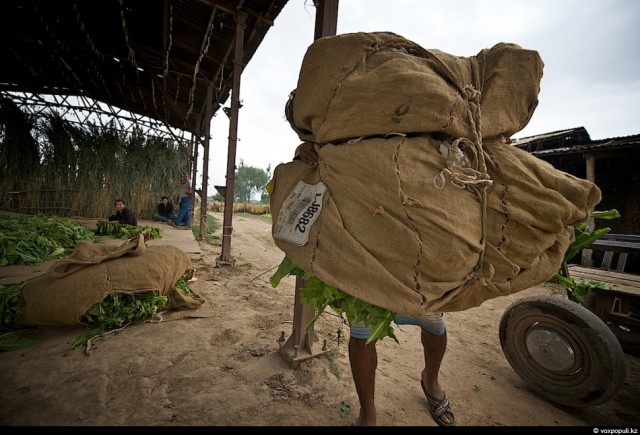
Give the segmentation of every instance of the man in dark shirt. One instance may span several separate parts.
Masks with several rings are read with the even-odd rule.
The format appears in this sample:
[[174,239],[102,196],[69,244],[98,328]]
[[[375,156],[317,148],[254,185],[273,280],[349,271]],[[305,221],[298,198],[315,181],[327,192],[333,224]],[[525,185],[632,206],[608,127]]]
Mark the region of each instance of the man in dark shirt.
[[128,224],[129,225],[137,226],[137,220],[133,212],[128,208],[126,206],[124,201],[120,199],[117,199],[114,204],[116,209],[116,213],[108,218],[108,221],[112,223]]
[[158,204],[157,208],[157,212],[154,216],[154,219],[159,221],[166,222],[170,221],[174,215],[173,209],[174,209],[173,203],[169,202],[168,197],[163,196]]

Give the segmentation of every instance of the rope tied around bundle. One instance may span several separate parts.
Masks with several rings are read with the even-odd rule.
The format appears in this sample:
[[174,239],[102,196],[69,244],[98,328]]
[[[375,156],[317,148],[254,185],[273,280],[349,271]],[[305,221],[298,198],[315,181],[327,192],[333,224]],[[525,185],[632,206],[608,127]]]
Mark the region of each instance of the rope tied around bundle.
[[443,189],[448,178],[453,186],[464,189],[473,186],[487,187],[491,185],[492,181],[489,177],[486,171],[478,170],[472,166],[472,162],[478,162],[478,153],[482,153],[481,145],[473,142],[466,138],[458,138],[451,142],[442,142],[440,146],[440,153],[445,157],[445,166],[439,174],[434,177],[434,186],[439,189]]

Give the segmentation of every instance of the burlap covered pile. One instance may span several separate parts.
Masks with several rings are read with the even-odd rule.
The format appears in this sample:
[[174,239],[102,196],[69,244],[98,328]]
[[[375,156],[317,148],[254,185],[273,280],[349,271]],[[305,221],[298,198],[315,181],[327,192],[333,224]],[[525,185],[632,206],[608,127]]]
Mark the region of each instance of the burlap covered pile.
[[286,108],[289,120],[301,139],[316,142],[321,163],[316,168],[297,161],[277,166],[274,172],[271,205],[274,217],[273,234],[276,244],[299,266],[349,294],[402,315],[417,316],[426,311],[456,311],[474,307],[491,298],[516,292],[548,280],[560,267],[565,251],[573,239],[573,225],[586,220],[600,198],[600,190],[592,183],[572,176],[508,144],[508,137],[525,127],[536,108],[543,65],[537,52],[502,43],[469,58],[453,56],[436,50],[426,50],[398,35],[387,33],[359,33],[322,38],[310,46],[303,61],[297,88]]
[[111,246],[82,241],[78,243],[71,255],[67,258],[55,263],[47,273],[32,279],[22,288],[22,296],[25,303],[23,308],[16,313],[15,326],[69,326],[81,324],[80,319],[88,309],[108,296],[114,294],[152,292],[166,296],[168,300],[161,310],[175,309],[183,307],[195,309],[203,303],[203,299],[194,292],[194,297],[186,295],[175,287],[176,282],[191,266],[190,258],[181,250],[172,246],[146,246],[142,234],[118,246]]

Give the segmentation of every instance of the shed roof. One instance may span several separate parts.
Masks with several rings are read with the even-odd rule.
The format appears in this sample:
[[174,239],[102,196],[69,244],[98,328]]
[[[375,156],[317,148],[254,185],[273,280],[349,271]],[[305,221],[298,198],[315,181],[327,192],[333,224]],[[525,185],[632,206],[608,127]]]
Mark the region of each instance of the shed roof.
[[589,154],[600,154],[614,152],[620,152],[640,148],[640,135],[635,135],[610,138],[598,140],[592,140],[584,127],[577,127],[512,140],[513,146],[523,149],[538,157],[543,158],[555,156]]
[[228,99],[232,86],[236,24],[236,12],[245,16],[242,68],[246,66],[288,0],[100,0],[5,0],[0,8],[0,90],[5,92],[86,97],[100,101],[135,114],[157,120],[168,126],[201,135],[205,124],[203,120],[207,102],[207,87],[213,86],[212,114],[216,112]]

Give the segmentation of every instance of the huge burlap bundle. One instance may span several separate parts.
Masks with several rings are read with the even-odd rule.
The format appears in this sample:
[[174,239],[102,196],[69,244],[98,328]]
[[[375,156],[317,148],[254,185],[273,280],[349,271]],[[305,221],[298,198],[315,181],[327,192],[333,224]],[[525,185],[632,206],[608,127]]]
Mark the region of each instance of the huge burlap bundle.
[[[452,143],[426,135],[412,137],[371,138],[339,145],[328,144],[318,149],[321,164],[313,167],[297,161],[277,166],[274,173],[271,205],[274,218],[273,232],[276,244],[297,264],[326,282],[358,298],[400,314],[415,316],[425,311],[455,311],[477,306],[487,299],[520,291],[549,279],[560,268],[564,253],[573,238],[573,225],[586,219],[601,195],[593,184],[557,170],[527,153],[502,144],[487,146],[488,173],[493,182],[478,188],[460,188],[449,182],[439,183]],[[321,208],[312,206],[314,195],[292,195],[300,181],[310,185],[324,184]],[[305,238],[295,238],[287,229],[296,226],[304,230]],[[315,218],[311,225],[302,225]]]
[[537,106],[543,63],[536,51],[526,50],[515,44],[500,43],[471,57],[454,56],[435,49],[427,49],[394,33],[379,32],[375,33],[355,33],[322,38],[311,44],[304,57],[297,87],[289,106],[291,125],[301,138],[320,143],[337,142],[356,137],[382,135],[393,132],[403,133],[442,132],[454,137],[474,137],[476,133],[476,113],[471,112],[468,102],[480,96],[482,115],[481,135],[486,139],[501,137],[508,138],[525,127]]
[[321,160],[316,168],[297,161],[277,166],[274,172],[271,205],[274,221],[272,229],[275,242],[298,266],[359,299],[404,315],[417,316],[426,311],[456,311],[474,307],[491,298],[520,291],[549,279],[559,268],[573,236],[573,226],[587,219],[600,198],[600,191],[593,183],[571,176],[508,144],[508,138],[527,124],[536,108],[543,63],[537,53],[511,44],[499,44],[469,59],[425,49],[393,33],[356,34],[321,38],[308,49],[302,65],[297,88],[287,105],[287,117],[301,139],[314,141]]
[[16,326],[68,326],[81,324],[80,320],[87,310],[110,295],[125,293],[132,294],[146,292],[153,292],[166,296],[168,300],[162,310],[184,307],[189,308],[198,308],[204,301],[198,295],[190,298],[175,287],[176,282],[192,266],[189,257],[181,250],[172,246],[145,246],[141,235],[118,246],[98,245],[87,242],[79,242],[70,257],[55,263],[47,273],[32,279],[22,288],[24,307],[16,313]]

